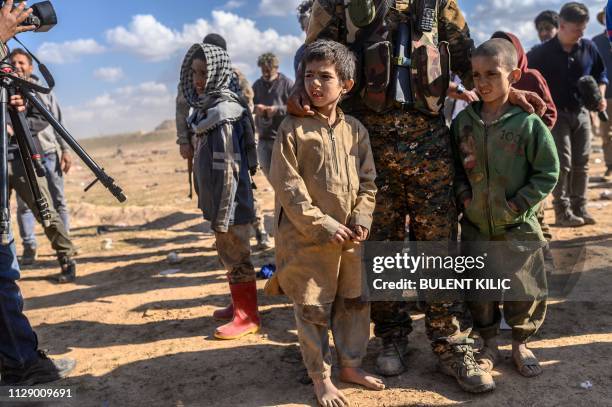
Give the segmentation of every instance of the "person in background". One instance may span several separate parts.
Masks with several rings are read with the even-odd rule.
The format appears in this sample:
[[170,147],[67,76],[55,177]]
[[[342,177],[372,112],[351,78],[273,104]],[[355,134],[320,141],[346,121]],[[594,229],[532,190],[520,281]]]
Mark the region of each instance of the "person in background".
[[[70,229],[69,213],[64,192],[64,180],[63,175],[68,173],[72,165],[72,157],[67,144],[62,137],[57,135],[50,123],[46,128],[33,135],[37,138],[41,145],[43,156],[43,164],[46,170],[46,176],[49,192],[52,199],[51,203],[59,215],[66,231],[69,233]],[[23,254],[21,260],[21,265],[31,265],[37,260],[37,245],[35,233],[36,220],[32,212],[18,194],[17,196],[17,218],[23,245]],[[20,48],[16,48],[11,51],[9,58],[17,73],[27,80],[37,83],[38,79],[33,73],[34,69],[32,58],[26,51]],[[46,107],[61,124],[62,122],[62,114],[53,91],[47,94],[37,93],[38,98],[44,103]]]
[[559,28],[559,16],[557,12],[551,10],[547,10],[542,12],[535,18],[534,22],[537,33],[539,38],[542,43],[547,41],[551,39],[556,36]]
[[[560,161],[561,169],[558,183],[553,191],[556,225],[563,227],[573,227],[596,223],[595,218],[587,211],[587,196],[589,161],[591,145],[591,126],[590,115],[578,95],[578,82],[581,77],[590,75],[598,82],[601,93],[605,94],[608,81],[606,69],[602,58],[593,42],[583,37],[589,18],[588,8],[583,3],[571,2],[565,4],[560,11],[559,30],[556,36],[550,40],[533,48],[527,55],[529,67],[538,70],[547,81],[558,113],[558,119],[552,131]],[[605,97],[598,107],[601,112],[608,108]]]
[[[600,121],[597,117],[594,123],[596,128],[595,133],[599,135],[602,139],[604,158],[606,169],[604,177],[608,179],[612,177],[612,123],[610,120],[606,121]],[[607,34],[606,29],[592,39],[598,49],[605,64],[608,73],[612,71],[612,49]],[[607,101],[607,112],[609,117],[612,117],[612,88],[607,86],[605,97]],[[605,10],[598,12],[597,20],[606,28],[606,17]]]
[[279,59],[272,53],[264,53],[258,59],[257,64],[260,68],[262,73],[261,77],[253,85],[254,94],[255,114],[255,122],[258,135],[258,156],[260,165],[266,177],[269,177],[272,150],[276,136],[278,127],[287,114],[286,105],[293,83],[289,78],[279,72]]

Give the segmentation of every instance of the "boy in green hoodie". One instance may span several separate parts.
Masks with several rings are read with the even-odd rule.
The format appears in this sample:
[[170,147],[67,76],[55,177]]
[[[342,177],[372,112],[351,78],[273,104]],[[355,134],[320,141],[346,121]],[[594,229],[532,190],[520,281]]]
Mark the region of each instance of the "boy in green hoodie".
[[[551,133],[540,118],[508,103],[509,88],[521,78],[521,71],[517,65],[517,54],[511,43],[502,39],[492,39],[479,46],[472,55],[473,81],[482,101],[468,106],[454,121],[451,128],[456,165],[455,192],[459,204],[463,204],[462,241],[489,241],[510,242],[499,246],[515,248],[510,251],[497,250],[497,246],[491,246],[494,257],[507,270],[512,270],[512,289],[521,291],[531,301],[507,301],[503,304],[505,317],[512,330],[512,358],[519,372],[526,377],[534,377],[542,372],[538,360],[525,344],[543,323],[546,307],[546,281],[541,247],[546,243],[536,217],[538,203],[554,189],[559,171],[559,162]],[[482,367],[490,371],[500,356],[496,339],[501,318],[498,301],[469,302],[475,328],[485,342],[477,358]],[[516,243],[528,241],[535,243],[527,245]]]

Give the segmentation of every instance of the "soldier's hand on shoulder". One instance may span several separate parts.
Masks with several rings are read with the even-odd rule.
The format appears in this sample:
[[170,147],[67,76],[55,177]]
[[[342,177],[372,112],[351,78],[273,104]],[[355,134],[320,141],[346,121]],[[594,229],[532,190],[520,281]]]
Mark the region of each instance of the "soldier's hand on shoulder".
[[287,110],[289,114],[300,117],[311,116],[315,114],[310,105],[310,101],[304,87],[294,86],[290,95],[287,102]]
[[546,110],[546,105],[542,98],[541,98],[534,92],[519,90],[514,88],[510,88],[509,98],[509,102],[514,105],[518,106],[528,113],[535,113],[541,117],[545,114]]

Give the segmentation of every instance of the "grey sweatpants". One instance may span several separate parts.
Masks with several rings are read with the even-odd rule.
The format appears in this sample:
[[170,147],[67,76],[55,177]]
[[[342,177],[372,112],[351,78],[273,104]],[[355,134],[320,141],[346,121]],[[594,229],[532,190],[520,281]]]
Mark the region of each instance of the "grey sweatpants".
[[370,330],[370,305],[359,298],[355,299],[347,299],[337,296],[333,304],[312,305],[294,304],[294,310],[301,352],[309,376],[314,380],[321,380],[330,377],[332,360],[329,345],[328,331],[331,328],[340,367],[359,367],[366,353]]

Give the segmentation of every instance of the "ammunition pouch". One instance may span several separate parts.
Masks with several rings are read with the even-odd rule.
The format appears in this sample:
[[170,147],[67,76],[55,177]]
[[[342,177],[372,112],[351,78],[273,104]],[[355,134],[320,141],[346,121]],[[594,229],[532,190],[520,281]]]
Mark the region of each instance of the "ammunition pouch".
[[415,92],[415,108],[426,113],[438,113],[443,105],[450,82],[450,56],[448,42],[440,42],[437,48],[427,44],[423,44],[413,49],[412,68],[413,88]]
[[363,60],[364,66],[362,90],[362,99],[364,104],[370,109],[376,112],[380,112],[384,111],[387,105],[387,90],[389,86],[391,74],[391,43],[387,41],[383,41],[368,46],[363,52]]

